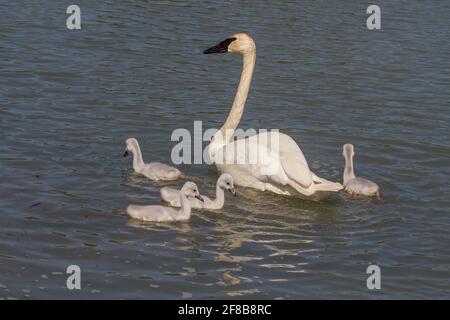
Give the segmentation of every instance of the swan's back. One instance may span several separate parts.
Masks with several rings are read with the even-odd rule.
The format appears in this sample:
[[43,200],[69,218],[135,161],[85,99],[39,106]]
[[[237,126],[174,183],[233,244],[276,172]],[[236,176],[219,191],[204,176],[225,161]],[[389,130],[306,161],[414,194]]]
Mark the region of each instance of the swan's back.
[[183,219],[178,211],[172,208],[161,206],[155,205],[143,206],[133,205],[129,205],[126,210],[128,215],[132,218],[144,221],[153,221],[157,222],[170,221],[183,220]]

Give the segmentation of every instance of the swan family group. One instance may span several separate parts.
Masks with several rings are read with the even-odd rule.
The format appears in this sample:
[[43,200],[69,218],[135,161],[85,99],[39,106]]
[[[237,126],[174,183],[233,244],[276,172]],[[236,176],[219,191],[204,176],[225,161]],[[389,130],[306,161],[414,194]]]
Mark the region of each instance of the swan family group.
[[[208,147],[208,154],[221,174],[216,184],[216,199],[211,199],[201,195],[196,184],[190,181],[186,182],[180,190],[167,187],[162,188],[160,192],[162,200],[166,202],[173,207],[157,205],[143,206],[131,205],[127,207],[127,214],[132,218],[144,221],[171,221],[186,220],[190,218],[192,208],[217,210],[224,206],[225,196],[224,191],[229,191],[235,196],[234,185],[290,196],[294,196],[310,199],[318,199],[333,192],[337,192],[344,188],[354,199],[357,195],[374,196],[380,201],[379,187],[374,182],[355,176],[353,168],[354,146],[346,143],[343,147],[343,155],[345,159],[345,166],[343,176],[343,184],[329,181],[316,175],[310,170],[307,162],[299,146],[290,136],[279,132],[265,132],[246,138],[234,140],[233,136],[242,116],[250,87],[256,58],[256,47],[252,38],[247,33],[238,33],[203,52],[207,54],[218,53],[236,53],[241,55],[243,59],[243,66],[237,92],[227,119],[224,124],[213,137]],[[184,174],[175,168],[159,162],[144,163],[138,141],[130,137],[126,142],[126,150],[124,156],[131,152],[133,156],[133,167],[135,172],[155,181],[160,180],[169,181],[186,178]],[[225,156],[230,153],[235,154],[237,149],[238,157],[240,151],[258,155],[256,163],[231,163],[220,161]],[[271,143],[275,138],[278,143],[275,149]],[[268,167],[277,168],[269,173]]]

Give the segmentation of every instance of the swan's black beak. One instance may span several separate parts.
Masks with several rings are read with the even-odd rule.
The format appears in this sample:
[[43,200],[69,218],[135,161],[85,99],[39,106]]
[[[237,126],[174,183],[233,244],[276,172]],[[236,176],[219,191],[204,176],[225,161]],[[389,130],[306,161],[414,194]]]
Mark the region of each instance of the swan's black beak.
[[127,157],[129,154],[128,150],[125,150],[124,155],[123,153],[123,157]]
[[236,197],[236,193],[234,188],[231,188],[227,190],[234,196],[235,197]]
[[203,52],[205,54],[220,53],[224,53],[228,52],[228,46],[229,46],[231,42],[232,42],[237,39],[233,37],[234,38],[228,38],[221,42],[215,46],[208,49]]
[[196,196],[194,197],[202,202],[204,202],[204,199],[199,195],[194,195]]

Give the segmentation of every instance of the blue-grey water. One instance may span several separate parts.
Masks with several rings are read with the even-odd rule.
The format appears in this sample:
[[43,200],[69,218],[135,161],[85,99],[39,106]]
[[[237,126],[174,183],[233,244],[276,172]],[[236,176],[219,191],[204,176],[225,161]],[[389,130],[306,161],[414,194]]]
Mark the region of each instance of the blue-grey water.
[[[351,299],[450,298],[449,179],[450,174],[449,21],[450,4],[446,1],[376,1],[382,10],[381,31],[368,31],[366,24],[368,2],[360,1],[199,1],[1,1],[0,6],[0,298],[125,299],[302,298]],[[122,158],[125,138],[136,137],[140,140],[145,160],[170,163],[172,131],[179,128],[193,129],[193,120],[202,120],[204,129],[220,127],[228,113],[239,78],[241,63],[239,55],[202,55],[202,51],[240,30],[252,34],[257,47],[257,61],[250,95],[240,128],[277,128],[293,137],[300,145],[310,165],[319,176],[340,181],[343,169],[342,144],[354,143],[356,172],[380,184],[383,201],[380,205],[370,199],[355,199],[341,192],[322,202],[310,202],[238,188],[238,198],[229,198],[220,212],[194,211],[189,222],[167,224],[138,224],[123,215],[127,204],[160,204],[159,187],[166,185],[180,186],[183,182],[153,183],[132,173],[131,160]],[[217,174],[215,168],[205,164],[179,166],[189,175],[198,177],[201,191],[212,194]],[[81,30],[66,29],[66,7],[77,3],[81,9]],[[77,264],[81,269],[81,290],[66,289],[66,267]],[[381,268],[381,290],[368,290],[366,268],[374,263]]]

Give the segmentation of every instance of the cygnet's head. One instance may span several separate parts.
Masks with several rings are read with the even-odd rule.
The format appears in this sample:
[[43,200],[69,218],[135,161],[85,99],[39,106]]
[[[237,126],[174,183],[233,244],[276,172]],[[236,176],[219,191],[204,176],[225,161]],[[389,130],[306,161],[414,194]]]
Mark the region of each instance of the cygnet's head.
[[193,182],[186,182],[183,186],[181,190],[186,197],[191,198],[196,198],[201,201],[204,202],[204,200],[201,196],[198,189],[197,185]]
[[344,158],[349,159],[353,157],[354,155],[354,146],[351,144],[344,144],[343,149],[343,154]]
[[234,196],[236,196],[236,193],[234,187],[234,182],[233,177],[229,174],[225,173],[220,176],[218,181],[219,187],[223,189],[224,190],[228,190]]
[[128,138],[126,141],[126,147],[125,151],[123,155],[125,157],[129,155],[129,152],[134,152],[138,146],[138,141],[134,138]]
[[254,52],[256,49],[255,43],[250,35],[240,32],[242,33],[237,33],[230,37],[224,40],[218,44],[204,51],[204,54],[219,53],[224,53],[228,52],[233,53],[237,53],[243,55]]

